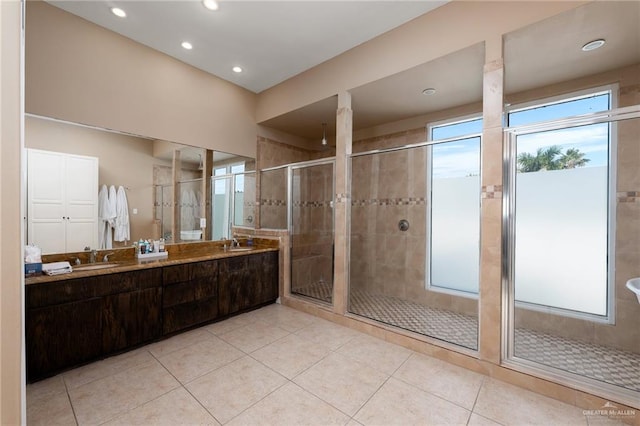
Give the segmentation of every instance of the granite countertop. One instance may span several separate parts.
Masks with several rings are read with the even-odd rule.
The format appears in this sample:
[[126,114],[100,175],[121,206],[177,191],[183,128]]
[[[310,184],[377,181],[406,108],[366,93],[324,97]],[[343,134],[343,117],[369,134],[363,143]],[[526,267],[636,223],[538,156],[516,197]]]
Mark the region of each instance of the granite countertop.
[[[25,285],[37,284],[118,273],[203,261],[232,257],[242,256],[279,250],[276,240],[258,240],[252,248],[244,245],[238,251],[229,249],[225,251],[221,242],[210,242],[192,243],[168,245],[166,250],[169,254],[167,259],[140,261],[136,259],[133,249],[102,250],[97,253],[100,260],[104,254],[113,252],[113,261],[108,262],[111,266],[100,269],[88,269],[84,270],[80,267],[71,273],[50,276],[42,274],[25,278]],[[51,256],[48,260],[43,255],[43,263],[68,260],[73,265],[72,259],[79,257],[82,261],[83,253],[67,253],[67,254]],[[81,266],[94,265],[101,265],[102,261],[91,264],[85,263]]]

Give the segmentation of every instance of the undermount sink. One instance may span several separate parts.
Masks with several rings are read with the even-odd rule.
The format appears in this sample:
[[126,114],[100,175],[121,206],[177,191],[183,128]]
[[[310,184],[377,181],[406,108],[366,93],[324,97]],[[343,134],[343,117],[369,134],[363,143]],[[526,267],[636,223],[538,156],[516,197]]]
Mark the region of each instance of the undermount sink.
[[109,262],[105,262],[103,263],[83,264],[81,265],[73,266],[73,270],[76,271],[94,270],[105,269],[116,267],[120,264],[117,263]]
[[250,251],[254,249],[250,247],[234,247],[236,248],[232,248],[228,249],[228,251],[233,252],[239,252]]

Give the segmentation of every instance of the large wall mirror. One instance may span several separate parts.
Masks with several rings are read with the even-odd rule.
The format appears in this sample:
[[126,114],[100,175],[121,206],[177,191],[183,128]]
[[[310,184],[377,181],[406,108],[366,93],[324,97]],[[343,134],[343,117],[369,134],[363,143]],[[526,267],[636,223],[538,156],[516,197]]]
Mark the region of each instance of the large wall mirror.
[[[126,194],[130,227],[129,238],[123,241],[112,240],[112,248],[125,247],[140,239],[163,238],[169,242],[181,242],[228,238],[232,226],[253,227],[255,215],[255,160],[251,158],[107,130],[26,114],[25,119],[25,145],[28,150],[37,150],[97,158],[98,168],[96,195],[102,186],[122,187]],[[34,236],[29,231],[29,225],[34,220],[34,210],[27,209],[27,242],[41,246],[44,253],[81,250],[85,247],[100,248],[98,239],[77,240],[61,250],[57,240],[59,234]],[[78,187],[85,177],[81,174],[68,184]],[[33,170],[36,175],[47,173],[45,169]]]

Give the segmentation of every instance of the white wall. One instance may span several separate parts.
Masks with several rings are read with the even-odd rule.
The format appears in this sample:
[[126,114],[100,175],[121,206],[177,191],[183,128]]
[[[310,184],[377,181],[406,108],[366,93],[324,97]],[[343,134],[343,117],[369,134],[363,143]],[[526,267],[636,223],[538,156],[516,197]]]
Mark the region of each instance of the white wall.
[[607,300],[606,288],[607,276],[607,167],[586,167],[576,169],[527,173],[518,173],[516,185],[515,299],[519,301],[605,315]]

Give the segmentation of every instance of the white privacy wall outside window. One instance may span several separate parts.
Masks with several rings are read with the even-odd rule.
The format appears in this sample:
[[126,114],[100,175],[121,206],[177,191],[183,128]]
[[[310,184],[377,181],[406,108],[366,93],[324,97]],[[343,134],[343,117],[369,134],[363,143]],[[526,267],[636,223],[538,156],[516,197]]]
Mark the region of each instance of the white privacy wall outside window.
[[607,167],[593,167],[563,170],[520,173],[517,177],[515,269],[515,297],[517,301],[601,315],[606,315],[607,297]]
[[[513,194],[515,204],[511,219],[514,223],[513,258],[513,276],[516,302],[532,308],[553,309],[603,317],[608,315],[609,279],[609,234],[611,225],[609,216],[610,160],[610,128],[608,122],[553,130],[540,130],[517,135],[515,143],[515,174]],[[599,92],[518,110],[509,114],[510,126],[514,123],[526,125],[544,119],[558,119],[593,112],[608,110],[610,106],[610,92]]]
[[480,199],[480,136],[467,136],[471,133],[481,133],[482,119],[473,119],[460,122],[445,123],[430,127],[430,136],[432,141],[447,140],[429,145],[427,153],[428,195],[428,223],[427,254],[428,286],[431,290],[477,295],[479,286]]

